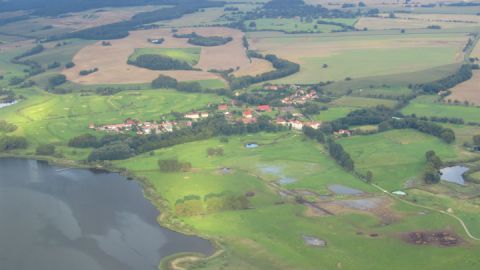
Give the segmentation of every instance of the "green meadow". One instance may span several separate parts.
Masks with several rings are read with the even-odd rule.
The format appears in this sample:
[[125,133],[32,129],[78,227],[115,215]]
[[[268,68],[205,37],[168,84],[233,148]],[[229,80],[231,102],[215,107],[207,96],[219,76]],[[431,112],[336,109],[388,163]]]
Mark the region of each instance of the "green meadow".
[[[266,30],[283,31],[287,33],[298,32],[314,32],[318,33],[327,32],[337,31],[342,29],[342,27],[336,25],[322,24],[317,24],[315,20],[309,22],[305,21],[295,18],[291,19],[287,18],[277,18],[273,19],[269,18],[261,18],[263,19],[249,20],[244,22],[245,27],[249,30],[257,30],[264,31]],[[355,21],[355,19],[324,19],[327,21],[342,23],[349,25],[352,25]],[[256,27],[251,27],[252,23],[254,23]]]
[[[457,62],[456,58],[457,48],[453,47],[418,47],[414,48],[365,49],[357,49],[341,51],[330,56],[322,57],[314,57],[300,58],[300,63],[302,67],[300,72],[285,78],[274,81],[280,83],[317,83],[321,81],[340,81],[349,78],[353,81],[359,78],[365,77],[378,76],[419,71],[438,66],[450,64]],[[323,68],[324,63],[329,67]]]
[[87,95],[79,93],[60,95],[51,94],[40,90],[25,89],[18,93],[25,95],[27,99],[15,105],[0,110],[0,119],[6,119],[19,127],[15,134],[26,136],[32,143],[32,147],[39,143],[45,143],[49,142],[63,144],[76,135],[87,132],[89,123],[98,124],[120,123],[128,117],[140,120],[160,120],[162,114],[166,114],[172,111],[183,112],[204,108],[208,104],[214,102],[222,102],[223,98],[209,94],[189,94],[166,89],[152,90],[126,91],[120,92],[112,96]]
[[397,104],[396,101],[392,100],[384,99],[370,98],[360,97],[348,96],[344,96],[331,102],[331,104],[336,106],[353,107],[359,108],[374,107],[380,105],[382,105],[388,107],[393,107]]
[[169,57],[174,59],[183,61],[189,63],[190,65],[194,65],[198,63],[200,56],[201,48],[142,48],[138,49],[135,49],[135,51],[129,58],[131,61],[135,60],[138,56],[148,54],[160,55]]
[[[305,207],[283,199],[270,184],[285,177],[294,177],[296,182],[281,187],[285,189],[311,190],[321,194],[328,194],[327,185],[340,184],[359,189],[375,196],[382,196],[371,187],[345,172],[327,157],[321,145],[291,133],[281,134],[260,134],[242,137],[230,137],[228,143],[220,142],[217,138],[157,150],[152,154],[146,154],[124,161],[114,162],[117,166],[126,168],[138,176],[147,178],[153,185],[158,195],[166,200],[171,212],[177,200],[189,195],[197,195],[203,198],[206,194],[226,192],[236,194],[252,192],[256,195],[250,199],[251,208],[247,210],[229,211],[186,217],[178,217],[177,223],[189,228],[198,234],[218,240],[226,248],[222,255],[193,266],[209,269],[318,269],[319,260],[326,269],[336,269],[340,265],[349,269],[386,269],[403,269],[420,266],[424,269],[429,269],[425,257],[439,257],[436,270],[461,265],[468,268],[472,261],[465,261],[452,254],[474,255],[478,249],[475,245],[446,248],[410,245],[401,240],[400,233],[415,230],[434,230],[449,227],[463,235],[459,226],[452,218],[432,212],[418,215],[419,209],[400,203],[393,203],[391,209],[399,218],[385,227],[376,215],[358,212],[348,212],[333,216],[305,216]],[[158,168],[157,159],[175,158],[192,163],[192,172],[176,173],[161,173]],[[312,236],[327,241],[327,247],[322,248],[306,246],[302,236]],[[224,156],[207,157],[206,150],[211,147],[223,147]],[[259,144],[258,148],[246,149],[244,143],[255,142]],[[401,136],[415,135],[416,139],[422,139],[422,135],[408,131]],[[220,172],[220,168],[230,168],[231,172],[224,174]],[[414,146],[431,139],[433,144],[437,143],[429,137]],[[380,258],[373,262],[372,256]],[[404,154],[413,157],[413,152]],[[368,234],[378,234],[377,238]],[[396,256],[400,251],[403,256]]]
[[412,130],[393,130],[372,135],[364,136],[357,136],[341,139],[339,141],[345,149],[352,157],[355,163],[357,169],[364,172],[369,171],[373,172],[373,181],[383,187],[391,191],[400,189],[422,183],[421,177],[426,162],[425,153],[430,150],[434,150],[440,158],[445,161],[457,159],[460,155],[457,151],[454,145],[449,145],[432,136],[428,135]]
[[472,106],[456,105],[451,105],[443,103],[438,102],[438,97],[434,96],[421,96],[410,102],[409,105],[402,109],[402,113],[410,115],[410,114],[414,114],[418,116],[425,116],[429,117],[434,116],[438,117],[461,118],[466,122],[473,122],[480,123],[480,108]]

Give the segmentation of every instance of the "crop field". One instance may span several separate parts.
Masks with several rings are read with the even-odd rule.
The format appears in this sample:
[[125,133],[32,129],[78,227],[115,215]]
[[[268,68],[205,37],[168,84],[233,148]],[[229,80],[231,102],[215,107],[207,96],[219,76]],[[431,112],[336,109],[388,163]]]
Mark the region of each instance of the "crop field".
[[415,114],[418,116],[429,116],[427,117],[435,116],[439,117],[462,118],[466,122],[473,122],[480,123],[480,108],[471,106],[455,105],[450,105],[442,103],[435,102],[435,97],[421,96],[410,102],[408,106],[402,109],[402,113],[409,115],[411,114]]
[[426,163],[425,157],[425,153],[430,150],[434,149],[438,156],[446,161],[457,158],[458,154],[453,146],[444,143],[434,137],[412,130],[394,130],[373,135],[363,136],[356,136],[339,140],[348,153],[350,153],[358,169],[365,172],[369,170],[373,173],[373,181],[392,191],[420,183],[420,176]]
[[466,34],[396,35],[368,35],[362,34],[345,36],[333,38],[327,35],[299,35],[291,36],[284,34],[264,32],[249,33],[251,47],[263,53],[271,53],[300,64],[301,68],[300,72],[288,77],[274,81],[278,83],[316,83],[329,80],[339,81],[344,80],[348,77],[355,79],[420,71],[460,62],[463,58],[462,50],[467,40]]
[[[288,19],[286,18],[278,19],[262,18],[264,19],[248,20],[243,23],[247,29],[251,31],[257,30],[262,31],[268,30],[279,31],[283,31],[287,33],[298,32],[310,32],[319,33],[337,31],[343,29],[339,26],[326,24],[318,24],[316,21],[308,22],[298,19]],[[329,21],[334,22],[343,23],[347,25],[353,25],[356,19],[325,19],[325,21]],[[251,23],[255,23],[255,27],[251,26]]]
[[331,104],[336,105],[334,106],[354,107],[359,108],[374,107],[380,105],[382,105],[388,107],[393,107],[396,105],[396,101],[392,100],[384,99],[370,98],[358,97],[348,96],[344,96],[331,102]]
[[359,96],[369,97],[370,96],[375,96],[380,98],[384,97],[387,98],[393,98],[401,96],[407,96],[412,94],[413,90],[403,86],[396,86],[392,87],[388,86],[384,86],[380,87],[375,87],[371,88],[369,87],[365,88],[361,88],[353,90],[352,95]]
[[[203,71],[188,70],[154,71],[128,65],[126,60],[138,48],[168,48],[175,49],[196,48],[188,43],[186,39],[173,38],[170,29],[158,29],[137,31],[133,32],[126,38],[112,41],[110,46],[102,46],[100,42],[85,47],[76,54],[73,60],[76,66],[63,72],[69,80],[81,84],[143,83],[153,81],[160,73],[183,81],[221,79],[219,75],[207,71],[211,69],[219,69],[223,70],[231,68],[238,69],[247,74],[252,71],[262,73],[258,66],[254,66],[249,60],[242,44],[243,33],[237,30],[225,28],[183,28],[178,32],[183,33],[197,32],[195,33],[206,36],[232,36],[234,40],[222,46],[208,47],[202,48],[199,61],[195,67]],[[87,76],[80,76],[79,71],[87,69],[91,69],[97,67],[99,71]],[[165,38],[164,44],[158,45],[147,42],[148,38],[154,39]]]
[[139,49],[135,49],[135,52],[129,58],[129,60],[135,60],[138,56],[143,55],[149,54],[166,56],[174,59],[183,61],[189,63],[190,65],[194,65],[198,63],[200,56],[201,48],[184,48],[180,49],[172,48],[141,48]]
[[[426,267],[421,258],[428,256],[439,256],[443,266],[466,263],[461,261],[441,260],[443,254],[476,252],[474,246],[462,246],[446,248],[422,247],[405,243],[397,234],[414,230],[429,230],[449,228],[461,232],[453,219],[431,212],[420,215],[417,209],[403,204],[395,203],[377,193],[365,184],[342,171],[325,156],[321,147],[312,147],[312,142],[302,140],[294,135],[282,136],[275,134],[260,134],[246,137],[231,137],[228,143],[221,143],[216,139],[192,143],[156,151],[154,155],[144,155],[125,161],[115,162],[118,166],[127,168],[139,176],[147,177],[156,188],[158,195],[167,200],[169,208],[173,208],[175,201],[189,195],[205,196],[210,193],[229,192],[235,194],[242,194],[249,191],[256,195],[250,199],[253,208],[240,211],[229,211],[179,218],[178,222],[192,228],[202,235],[220,237],[227,246],[226,254],[205,262],[208,268],[227,267],[231,269],[248,269],[253,265],[266,269],[317,269],[319,259],[327,269],[334,269],[340,266],[358,270],[358,265],[367,266],[371,269],[383,269],[383,265],[392,265],[389,269],[403,269],[421,264]],[[306,207],[286,201],[280,204],[282,197],[275,192],[268,183],[293,174],[298,181],[285,188],[296,188],[328,193],[326,186],[339,183],[365,192],[386,203],[383,214],[374,214],[344,208],[340,214],[311,216]],[[161,173],[157,166],[157,159],[173,158],[193,163],[194,171],[185,173]],[[304,235],[326,240],[327,246],[323,248],[307,246],[303,240]],[[225,152],[224,156],[206,157],[206,149],[211,147],[222,147]],[[243,144],[256,141],[260,146],[256,149],[246,149]],[[397,256],[398,252],[408,255],[411,260],[403,260]],[[231,168],[231,173],[223,174],[218,171],[224,167]],[[387,226],[380,226],[388,217],[393,218]],[[303,166],[309,166],[309,175],[301,172]],[[373,264],[370,256],[383,258]],[[354,251],[359,246],[366,250],[360,254]]]
[[462,103],[467,102],[471,104],[479,106],[480,104],[480,71],[473,71],[473,75],[472,78],[462,83],[457,85],[449,90],[453,93],[445,98],[447,100],[454,101],[456,100]]
[[148,11],[161,8],[160,6],[139,6],[137,7],[109,8],[85,11],[84,12],[70,13],[64,16],[52,18],[44,17],[39,17],[12,23],[6,25],[0,26],[0,32],[11,33],[17,35],[36,37],[46,37],[50,35],[66,33],[70,31],[78,30],[123,21],[129,19],[137,13]]
[[379,30],[392,29],[419,29],[426,28],[433,25],[439,26],[443,29],[460,28],[472,28],[474,29],[480,27],[480,20],[478,16],[472,15],[446,14],[417,14],[395,13],[395,18],[388,18],[389,14],[382,14],[378,17],[362,17],[355,25],[357,29]]

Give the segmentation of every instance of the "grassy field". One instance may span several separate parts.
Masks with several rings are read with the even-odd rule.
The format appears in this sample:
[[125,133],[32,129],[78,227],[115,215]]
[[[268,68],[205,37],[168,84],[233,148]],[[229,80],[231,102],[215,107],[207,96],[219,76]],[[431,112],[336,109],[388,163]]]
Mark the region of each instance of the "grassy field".
[[[268,18],[261,18],[263,19],[249,20],[244,22],[246,29],[251,31],[256,30],[264,31],[267,30],[279,31],[283,31],[287,33],[298,32],[310,32],[319,33],[337,31],[342,29],[342,27],[334,25],[324,24],[319,24],[314,20],[310,22],[304,21],[298,18],[278,18],[274,19]],[[326,21],[330,21],[339,23],[343,23],[347,25],[352,25],[357,19],[325,19]],[[254,22],[255,26],[251,26],[252,22]]]
[[[296,82],[311,83],[332,80],[336,81],[346,79],[348,76],[354,80],[358,78],[367,77],[374,75],[377,76],[408,72],[414,70],[422,70],[431,67],[439,66],[455,62],[456,48],[444,48],[440,47],[434,48],[424,48],[420,47],[417,48],[368,49],[354,50],[345,51],[331,56],[321,57],[305,57],[299,59],[302,67],[300,72],[286,78],[277,80],[278,83],[292,83]],[[323,68],[324,64],[328,65],[328,68]]]
[[195,65],[199,62],[200,56],[201,48],[142,48],[134,50],[136,51],[129,57],[129,60],[135,60],[138,56],[147,54],[160,55],[169,57],[174,59],[183,61],[188,63],[191,65]]
[[[430,269],[431,264],[422,258],[433,257],[442,262],[435,269],[446,269],[454,265],[462,265],[466,269],[471,269],[470,264],[477,261],[464,261],[465,256],[474,256],[478,245],[468,245],[451,248],[444,248],[408,245],[400,239],[399,234],[413,230],[430,230],[451,228],[463,235],[453,219],[431,212],[419,216],[418,209],[402,204],[394,203],[388,208],[399,217],[386,227],[376,215],[354,211],[332,216],[307,216],[303,206],[289,202],[278,204],[282,199],[268,183],[284,177],[295,175],[297,182],[283,187],[306,189],[323,193],[327,192],[326,185],[339,183],[375,194],[373,189],[343,171],[326,156],[320,146],[295,135],[261,134],[244,137],[231,137],[228,143],[221,143],[216,139],[192,143],[155,151],[155,155],[144,155],[125,161],[116,162],[117,166],[126,167],[139,176],[147,177],[156,188],[157,193],[172,207],[177,199],[187,195],[203,196],[210,193],[228,192],[239,195],[252,190],[256,195],[250,199],[253,208],[248,210],[223,212],[187,217],[178,217],[178,222],[205,236],[213,237],[226,245],[226,253],[200,265],[206,269],[318,269],[319,260],[326,269],[337,269],[339,265],[349,269],[383,269],[388,264],[390,269],[405,269],[411,267]],[[190,162],[194,168],[193,172],[167,174],[159,172],[156,160],[173,157]],[[327,248],[312,247],[304,244],[302,236],[312,236],[327,241]],[[222,147],[226,155],[219,157],[206,157],[206,149],[210,147]],[[248,142],[257,142],[260,146],[256,149],[246,149],[243,145]],[[224,167],[232,168],[231,174],[221,174],[218,170]],[[370,256],[377,256],[378,260],[372,261]],[[462,254],[461,259],[451,254]],[[373,233],[379,237],[369,237]]]
[[349,107],[331,107],[325,111],[321,111],[319,115],[317,115],[313,116],[314,120],[319,121],[331,121],[340,118],[344,117],[350,112],[354,110],[355,110],[355,108]]
[[440,117],[461,118],[468,122],[473,122],[480,123],[480,108],[471,106],[455,105],[450,105],[442,103],[437,103],[434,101],[438,98],[435,96],[420,96],[414,100],[409,103],[409,105],[402,110],[402,113],[410,115],[411,114],[415,114],[418,116],[435,116]]
[[171,90],[156,90],[124,91],[112,96],[84,95],[77,93],[62,95],[54,95],[38,90],[25,89],[20,92],[28,99],[15,105],[0,110],[0,119],[6,119],[20,127],[14,134],[26,136],[34,148],[37,143],[45,143],[49,142],[63,144],[76,135],[87,132],[89,123],[103,124],[112,123],[120,123],[129,117],[141,120],[159,120],[162,115],[172,111],[187,112],[193,109],[200,109],[213,102],[222,102],[222,98],[214,95],[204,94],[193,94],[183,93]]
[[374,107],[380,105],[382,105],[388,107],[393,107],[396,105],[396,101],[392,100],[385,99],[369,98],[360,97],[348,96],[344,96],[331,102],[331,104],[336,105],[334,106],[353,107],[359,108]]
[[386,86],[383,86],[379,87],[375,87],[371,88],[369,87],[365,88],[361,88],[353,90],[352,95],[358,96],[362,96],[366,97],[371,96],[390,98],[395,98],[401,96],[407,96],[412,94],[414,90],[407,88],[409,87],[401,86],[392,86],[394,87]]
[[344,147],[347,152],[350,153],[355,162],[356,167],[361,171],[372,171],[373,175],[373,181],[390,190],[394,190],[403,188],[407,185],[421,182],[420,176],[426,163],[425,158],[425,153],[430,150],[434,150],[442,159],[447,160],[455,159],[459,156],[454,146],[446,144],[434,137],[412,130],[394,130],[373,135],[365,136],[356,136],[343,139],[339,141]]

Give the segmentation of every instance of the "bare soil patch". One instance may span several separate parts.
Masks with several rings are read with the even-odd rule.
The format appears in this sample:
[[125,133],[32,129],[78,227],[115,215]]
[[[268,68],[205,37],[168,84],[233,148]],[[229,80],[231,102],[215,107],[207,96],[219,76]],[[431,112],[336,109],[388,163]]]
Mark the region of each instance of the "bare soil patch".
[[[194,32],[204,36],[232,36],[233,41],[221,46],[209,47],[202,47],[199,62],[195,67],[201,69],[201,71],[188,70],[184,71],[155,71],[128,65],[126,61],[136,48],[183,48],[196,47],[187,43],[187,39],[174,38],[171,33],[171,29],[157,29],[133,31],[127,38],[111,41],[111,46],[102,46],[101,42],[85,47],[75,55],[73,61],[77,65],[73,68],[64,70],[63,74],[71,81],[82,84],[117,84],[150,82],[161,74],[173,77],[181,81],[216,79],[222,79],[219,75],[207,71],[212,69],[225,70],[230,68],[237,69],[254,74],[265,72],[259,62],[250,62],[242,43],[243,33],[238,30],[221,27],[211,28],[183,28],[178,32],[182,34]],[[80,76],[78,72],[96,67],[100,70],[87,76]],[[164,42],[160,45],[153,44],[148,42],[149,38],[153,39],[164,38]]]
[[406,233],[402,235],[402,239],[408,243],[415,245],[422,245],[439,246],[448,247],[457,246],[461,244],[462,240],[459,236],[452,232],[446,231],[427,232],[423,231],[419,231],[413,232]]
[[463,102],[467,101],[471,104],[480,105],[480,71],[474,69],[473,74],[471,79],[460,84],[451,89],[452,94],[444,99],[453,101],[457,100],[463,103]]

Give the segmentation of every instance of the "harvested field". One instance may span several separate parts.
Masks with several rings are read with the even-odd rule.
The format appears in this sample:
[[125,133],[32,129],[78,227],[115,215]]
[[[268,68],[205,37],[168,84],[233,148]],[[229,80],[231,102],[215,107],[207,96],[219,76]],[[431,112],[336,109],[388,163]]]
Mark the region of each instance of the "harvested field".
[[453,101],[457,100],[463,103],[463,102],[467,101],[471,104],[480,105],[480,71],[476,70],[478,71],[473,71],[473,75],[471,79],[460,84],[451,89],[449,89],[453,93],[444,99]]
[[355,26],[358,29],[366,28],[370,30],[399,29],[411,29],[426,28],[432,25],[437,25],[444,29],[464,27],[478,27],[480,24],[480,17],[472,15],[444,14],[409,14],[399,13],[395,14],[396,18],[389,18],[387,14],[383,14],[378,17],[362,17]]
[[71,13],[54,18],[45,17],[28,20],[33,24],[47,25],[59,28],[66,28],[74,30],[79,30],[112,23],[128,20],[133,16],[141,12],[162,8],[158,6],[139,6],[137,7],[111,8],[105,8],[94,10],[84,11],[86,12]]
[[477,42],[476,46],[475,47],[471,53],[471,57],[475,57],[480,59],[480,42]]
[[[108,84],[139,83],[150,82],[160,74],[170,76],[182,81],[217,79],[221,79],[219,75],[207,71],[212,69],[225,70],[231,68],[238,68],[247,74],[247,72],[256,72],[261,73],[269,70],[267,65],[258,61],[251,63],[246,55],[242,42],[243,33],[241,31],[227,28],[218,27],[214,28],[182,28],[179,33],[184,34],[193,32],[205,36],[232,36],[233,41],[221,46],[209,47],[202,47],[199,62],[195,67],[203,71],[154,71],[128,65],[126,60],[138,48],[191,48],[196,47],[187,43],[187,39],[173,38],[169,29],[160,29],[144,30],[131,32],[129,36],[123,39],[111,41],[111,46],[102,46],[101,42],[85,47],[75,55],[73,61],[77,65],[73,68],[62,71],[70,81],[82,84]],[[96,67],[100,70],[87,76],[80,76],[78,72]],[[149,39],[165,38],[164,42],[160,45],[152,44],[146,40]]]
[[419,231],[421,232],[411,232],[403,235],[402,238],[407,242],[414,245],[425,245],[442,246],[446,247],[457,246],[462,242],[460,237],[454,233],[446,231],[434,232],[425,232]]
[[[331,80],[340,81],[350,77],[356,79],[367,77],[395,74],[425,70],[436,67],[461,62],[464,56],[462,50],[467,41],[467,36],[463,34],[405,35],[394,35],[390,36],[361,34],[355,35],[336,36],[311,34],[307,35],[292,35],[270,32],[255,32],[249,34],[251,48],[265,54],[274,54],[279,57],[301,64],[301,71],[289,77],[274,81],[278,83],[317,83],[321,81]],[[328,67],[324,68],[325,63]]]

